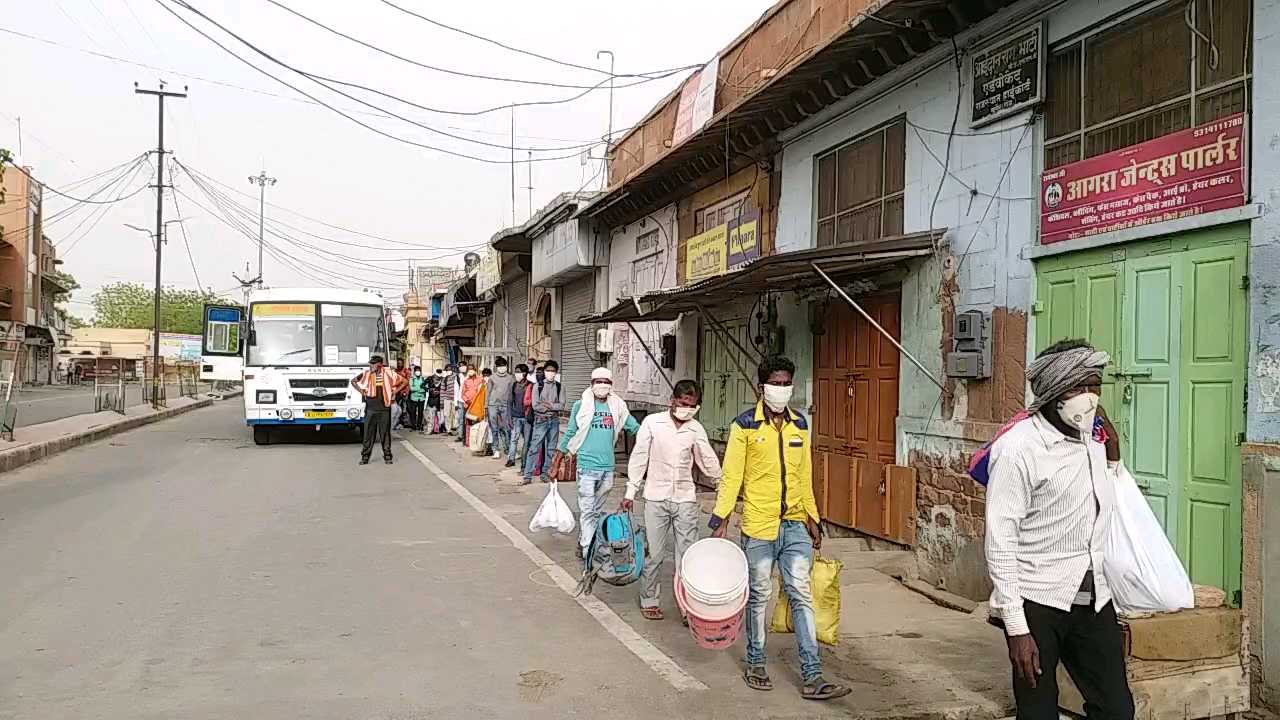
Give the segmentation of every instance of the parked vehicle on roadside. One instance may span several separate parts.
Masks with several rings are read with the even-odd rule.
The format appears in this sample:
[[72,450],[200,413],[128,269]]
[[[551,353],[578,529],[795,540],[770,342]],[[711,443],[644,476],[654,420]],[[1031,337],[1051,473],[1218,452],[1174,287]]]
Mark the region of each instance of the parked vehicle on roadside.
[[362,432],[364,401],[350,386],[351,379],[366,367],[371,355],[388,353],[388,336],[385,305],[379,294],[364,291],[309,288],[274,288],[250,291],[247,309],[228,305],[205,305],[201,372],[202,381],[242,381],[246,424],[252,428],[255,444],[269,444],[275,430],[285,427],[311,427],[316,431],[334,430]]

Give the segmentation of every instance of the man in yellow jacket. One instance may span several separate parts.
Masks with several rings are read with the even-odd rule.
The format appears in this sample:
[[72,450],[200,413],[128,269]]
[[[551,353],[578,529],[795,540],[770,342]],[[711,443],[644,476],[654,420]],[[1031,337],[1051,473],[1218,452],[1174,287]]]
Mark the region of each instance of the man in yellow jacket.
[[749,573],[749,594],[746,612],[747,652],[744,680],[753,690],[772,690],[772,684],[765,667],[766,613],[772,587],[772,569],[778,565],[783,587],[789,599],[803,679],[802,698],[824,701],[849,694],[850,689],[823,680],[810,582],[814,550],[821,545],[820,518],[812,488],[809,431],[806,417],[788,407],[793,393],[794,364],[786,357],[770,356],[757,368],[761,401],[732,421],[717,501],[710,522],[714,537],[724,537],[740,492],[743,502],[741,545],[747,557]]

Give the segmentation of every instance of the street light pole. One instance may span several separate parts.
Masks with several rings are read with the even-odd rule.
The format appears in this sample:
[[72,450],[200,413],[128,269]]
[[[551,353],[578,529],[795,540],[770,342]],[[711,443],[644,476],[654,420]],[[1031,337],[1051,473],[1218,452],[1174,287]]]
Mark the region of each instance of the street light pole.
[[160,365],[162,266],[163,226],[164,158],[166,152],[164,148],[164,103],[166,98],[186,98],[185,88],[183,93],[164,91],[164,82],[160,82],[157,90],[140,89],[135,82],[135,93],[155,96],[158,101],[158,126],[156,192],[155,242],[154,330],[153,337],[152,368],[152,405],[154,409],[160,409],[160,391],[163,386],[159,373]]
[[265,186],[276,184],[277,180],[266,175],[265,170],[261,170],[258,176],[249,176],[248,180],[252,184],[258,185],[260,189],[259,245],[257,282],[260,289],[262,287],[263,267],[264,229],[265,201]]

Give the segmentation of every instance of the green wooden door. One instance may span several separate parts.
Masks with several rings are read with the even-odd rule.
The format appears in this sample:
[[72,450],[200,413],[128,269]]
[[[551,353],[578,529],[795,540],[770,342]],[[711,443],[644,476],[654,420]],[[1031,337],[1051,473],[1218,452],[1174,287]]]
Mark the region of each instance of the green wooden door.
[[1236,435],[1243,430],[1247,316],[1242,279],[1246,273],[1248,226],[1230,226],[1164,239],[1046,259],[1037,267],[1036,350],[1065,338],[1083,337],[1111,354],[1113,361],[1104,379],[1103,403],[1120,433],[1123,458],[1195,582],[1225,589],[1231,598],[1240,588],[1242,485]]
[[[701,325],[702,339],[699,363],[699,375],[703,390],[703,399],[699,419],[712,441],[727,442],[731,422],[738,415],[755,404],[756,398],[754,387],[739,371],[738,363],[749,373],[754,373],[760,359],[743,355],[737,347],[752,348],[747,318],[720,319],[725,329],[737,341],[737,345],[726,339],[709,320],[704,318]],[[734,356],[739,361],[735,365]]]
[[1114,422],[1121,436],[1122,457],[1172,542],[1176,542],[1178,514],[1170,511],[1177,506],[1180,494],[1177,485],[1179,418],[1177,373],[1179,365],[1180,327],[1179,254],[1135,258],[1124,263],[1125,292],[1121,310],[1123,329],[1120,354],[1114,354],[1108,376],[1120,383],[1121,403],[1105,405],[1109,412],[1114,407]]
[[1180,451],[1183,466],[1177,548],[1195,582],[1226,589],[1230,598],[1240,589],[1242,528],[1242,470],[1237,438],[1243,430],[1247,312],[1242,280],[1246,275],[1247,243],[1239,243],[1188,250],[1182,254],[1181,281],[1183,292],[1180,357],[1182,408],[1179,425]]

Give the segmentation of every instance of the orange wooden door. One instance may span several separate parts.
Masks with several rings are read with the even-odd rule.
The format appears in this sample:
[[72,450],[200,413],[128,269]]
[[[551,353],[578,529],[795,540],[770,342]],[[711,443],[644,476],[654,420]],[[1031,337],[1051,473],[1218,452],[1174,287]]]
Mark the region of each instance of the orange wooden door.
[[[899,354],[896,348],[853,308],[838,300],[831,302],[825,314],[825,333],[814,337],[814,450],[815,488],[824,517],[831,522],[880,536],[891,535],[886,510],[885,466],[894,464],[898,398]],[[900,335],[900,296],[896,293],[862,298],[857,301],[896,340]]]

